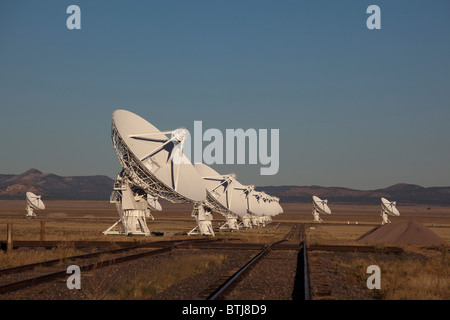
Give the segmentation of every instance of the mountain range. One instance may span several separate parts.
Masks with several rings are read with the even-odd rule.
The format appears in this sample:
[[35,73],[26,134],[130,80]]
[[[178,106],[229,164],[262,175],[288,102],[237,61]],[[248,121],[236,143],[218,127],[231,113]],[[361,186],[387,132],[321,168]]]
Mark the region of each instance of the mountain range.
[[[256,190],[263,191],[271,195],[279,197],[281,202],[290,202],[311,203],[313,194],[334,203],[349,204],[379,204],[381,197],[404,204],[450,205],[450,187],[423,187],[416,185],[400,183],[383,189],[369,190],[358,190],[341,187],[301,186],[274,186],[256,187]],[[24,199],[26,191],[41,195],[43,199],[56,200],[108,200],[113,187],[114,180],[104,175],[64,177],[49,173],[43,173],[36,169],[31,169],[21,174],[0,174],[0,199]]]
[[6,174],[0,174],[0,199],[24,199],[26,191],[30,191],[38,195],[41,195],[43,199],[74,200],[108,200],[113,187],[114,180],[104,175],[63,177],[49,173],[43,173],[36,169],[31,169],[19,175]]
[[397,201],[397,203],[408,204],[441,205],[450,205],[450,187],[430,187],[426,188],[418,185],[400,183],[386,188],[373,190],[358,190],[340,187],[302,186],[288,186],[260,187],[259,189],[271,195],[279,197],[281,202],[293,202],[308,203],[312,202],[312,196],[315,195],[323,199],[328,199],[330,202],[342,204],[380,204],[380,197],[384,197],[391,201]]

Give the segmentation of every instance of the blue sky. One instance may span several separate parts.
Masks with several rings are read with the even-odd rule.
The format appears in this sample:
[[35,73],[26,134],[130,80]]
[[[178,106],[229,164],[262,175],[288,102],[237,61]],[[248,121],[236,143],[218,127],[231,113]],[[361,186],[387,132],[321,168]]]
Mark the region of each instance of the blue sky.
[[[450,186],[450,32],[450,1],[84,1],[1,1],[0,5],[0,147],[0,173],[20,173],[32,168],[65,176],[99,174],[113,177],[121,169],[110,139],[111,114],[116,109],[127,109],[145,118],[161,130],[172,129],[183,126],[192,131],[194,120],[203,120],[203,129],[280,129],[280,170],[275,176],[259,176],[260,165],[213,165],[221,173],[235,172],[242,183],[260,185],[318,185],[368,189],[382,188],[401,182],[430,186]],[[366,28],[367,6],[375,4],[381,8],[381,30],[370,30]],[[81,30],[68,30],[66,7],[76,3],[81,9]]]

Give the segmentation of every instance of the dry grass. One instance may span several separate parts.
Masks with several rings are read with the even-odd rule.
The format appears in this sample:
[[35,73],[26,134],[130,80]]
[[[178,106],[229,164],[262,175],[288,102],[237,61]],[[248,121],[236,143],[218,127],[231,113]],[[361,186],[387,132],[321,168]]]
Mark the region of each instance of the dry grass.
[[174,258],[158,267],[156,270],[148,274],[143,275],[119,290],[118,294],[113,297],[107,297],[107,299],[134,300],[138,300],[147,299],[163,291],[167,288],[189,277],[215,267],[226,261],[226,256],[221,254],[200,254],[196,255],[188,255]]
[[316,224],[306,228],[306,232],[307,238],[309,243],[314,244],[344,244],[352,242],[360,236],[368,231],[375,226],[369,225],[346,225],[348,224],[336,225]]
[[362,286],[366,286],[365,282],[369,276],[366,272],[366,267],[370,265],[378,265],[381,270],[381,289],[367,290],[369,295],[376,299],[389,300],[450,300],[450,246],[442,246],[435,250],[431,250],[412,248],[406,248],[410,252],[414,251],[423,255],[424,259],[411,259],[399,257],[398,259],[382,261],[376,259],[372,256],[364,259],[360,258],[354,260],[349,264],[341,265],[346,271],[358,278]]
[[248,243],[268,243],[278,241],[291,230],[292,226],[286,225],[280,225],[276,223],[271,223],[263,227],[254,227],[250,229],[241,229],[237,231],[225,233],[217,233],[216,236],[217,238],[225,240],[233,240],[238,239],[239,242]]
[[50,250],[43,249],[39,250],[34,249],[32,250],[14,250],[12,253],[8,254],[6,252],[0,251],[0,268],[2,269],[11,267],[21,265],[44,261],[68,257],[75,255],[86,253],[76,249],[72,246],[67,246],[61,245]]

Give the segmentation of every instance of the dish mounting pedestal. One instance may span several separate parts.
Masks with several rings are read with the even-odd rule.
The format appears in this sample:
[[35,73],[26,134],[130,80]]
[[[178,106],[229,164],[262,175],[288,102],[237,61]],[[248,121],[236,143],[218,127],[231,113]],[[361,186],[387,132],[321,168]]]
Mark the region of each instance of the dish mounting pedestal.
[[215,236],[213,229],[212,224],[213,217],[209,209],[201,204],[195,204],[191,216],[197,221],[197,226],[186,234],[191,235],[208,235]]

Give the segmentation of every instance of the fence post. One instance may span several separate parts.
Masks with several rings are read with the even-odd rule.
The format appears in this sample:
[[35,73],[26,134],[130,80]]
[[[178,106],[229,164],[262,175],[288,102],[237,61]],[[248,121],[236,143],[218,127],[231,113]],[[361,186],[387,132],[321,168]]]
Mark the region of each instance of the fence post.
[[45,239],[45,222],[46,221],[42,220],[40,222],[40,241],[44,241]]
[[7,223],[7,254],[9,254],[11,253],[13,249],[13,245],[12,234],[13,224],[11,223]]

